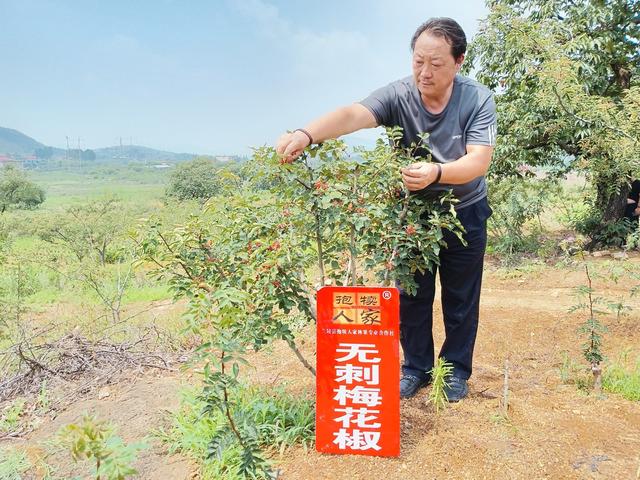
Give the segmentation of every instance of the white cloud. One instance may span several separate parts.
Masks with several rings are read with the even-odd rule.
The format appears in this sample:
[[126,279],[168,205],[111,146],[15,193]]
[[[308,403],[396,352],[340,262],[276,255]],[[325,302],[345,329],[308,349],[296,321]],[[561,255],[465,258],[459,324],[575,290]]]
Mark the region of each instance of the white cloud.
[[285,36],[290,33],[291,28],[288,22],[282,18],[277,7],[261,0],[236,0],[228,2],[231,7],[236,9],[245,16],[253,19],[257,22],[261,29],[263,34],[271,38],[275,38]]
[[376,11],[377,16],[386,18],[388,24],[397,32],[401,32],[408,37],[406,41],[408,49],[410,36],[417,27],[431,17],[450,17],[456,20],[463,28],[469,40],[476,33],[478,20],[488,13],[487,8],[482,1],[474,0],[438,1],[412,0],[376,0],[371,2],[371,8]]
[[305,78],[317,76],[318,72],[337,72],[342,75],[348,75],[350,71],[355,75],[362,75],[362,68],[369,68],[378,63],[369,40],[362,32],[355,30],[344,30],[314,31],[294,25],[282,15],[277,7],[263,0],[236,0],[229,4],[245,16],[255,21],[262,35],[274,42],[286,52],[288,64],[284,67],[294,74]]

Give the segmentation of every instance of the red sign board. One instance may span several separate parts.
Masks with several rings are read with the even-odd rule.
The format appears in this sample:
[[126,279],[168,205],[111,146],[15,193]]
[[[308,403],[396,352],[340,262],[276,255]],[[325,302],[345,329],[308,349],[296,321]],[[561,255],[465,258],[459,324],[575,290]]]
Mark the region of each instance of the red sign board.
[[400,452],[399,377],[399,294],[396,288],[364,287],[323,287],[317,294],[318,315],[317,319],[316,434],[316,450],[326,453],[383,456],[398,456]]

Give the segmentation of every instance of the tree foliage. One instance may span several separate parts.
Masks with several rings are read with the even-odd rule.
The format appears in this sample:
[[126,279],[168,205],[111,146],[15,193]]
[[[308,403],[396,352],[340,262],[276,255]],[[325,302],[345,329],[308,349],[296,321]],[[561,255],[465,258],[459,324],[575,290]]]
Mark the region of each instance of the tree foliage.
[[30,209],[35,208],[45,201],[45,193],[43,189],[34,183],[30,181],[24,172],[12,166],[5,166],[0,175],[0,214],[9,208],[15,208]]
[[119,255],[119,249],[118,240],[124,236],[128,219],[128,213],[124,211],[122,203],[114,198],[105,198],[107,199],[95,200],[83,205],[72,206],[68,208],[54,219],[52,218],[38,227],[38,234],[41,239],[50,243],[63,246],[79,261],[89,258],[103,265],[117,262]]
[[81,152],[81,160],[83,161],[92,162],[96,160],[96,155],[94,151],[90,149],[87,149]]
[[34,153],[37,158],[46,160],[51,158],[53,156],[54,152],[53,148],[48,146],[46,146],[39,148],[35,149]]
[[208,199],[215,195],[220,191],[219,167],[212,160],[206,157],[198,157],[191,161],[182,163],[177,166],[175,171],[171,174],[168,186],[166,190],[166,195],[170,197],[174,197],[180,200],[189,200],[193,199],[203,201]]
[[470,49],[467,68],[476,67],[478,80],[497,92],[500,138],[491,172],[494,177],[515,176],[522,165],[549,168],[552,175],[561,176],[570,171],[577,171],[585,174],[593,188],[591,202],[594,220],[592,226],[613,222],[622,215],[630,180],[640,174],[640,84],[638,75],[640,71],[640,2],[636,0],[490,0],[489,5],[491,9]]

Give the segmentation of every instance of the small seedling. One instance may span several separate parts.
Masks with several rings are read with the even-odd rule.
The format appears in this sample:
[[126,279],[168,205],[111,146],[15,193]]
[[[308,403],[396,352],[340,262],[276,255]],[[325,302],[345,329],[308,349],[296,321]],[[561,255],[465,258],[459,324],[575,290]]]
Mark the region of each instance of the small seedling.
[[444,358],[438,358],[433,369],[431,370],[432,380],[432,388],[429,394],[429,401],[434,407],[437,414],[447,406],[448,400],[446,392],[448,385],[447,379],[449,378],[453,370],[453,365],[445,360]]
[[68,448],[75,462],[86,459],[93,463],[92,475],[95,480],[123,480],[138,473],[131,465],[135,460],[137,452],[147,446],[141,443],[126,445],[122,439],[114,434],[113,426],[90,415],[85,415],[79,424],[70,424],[63,428],[59,435],[62,444]]
[[571,307],[570,312],[584,310],[587,314],[587,318],[583,324],[579,327],[578,332],[586,337],[586,341],[583,345],[582,352],[584,357],[590,365],[593,378],[595,392],[600,394],[602,390],[602,373],[601,364],[604,358],[601,350],[602,342],[602,335],[607,332],[607,328],[600,322],[600,317],[606,313],[601,310],[597,306],[603,303],[603,299],[595,296],[591,277],[588,266],[584,265],[588,284],[578,287],[577,293],[586,299]]

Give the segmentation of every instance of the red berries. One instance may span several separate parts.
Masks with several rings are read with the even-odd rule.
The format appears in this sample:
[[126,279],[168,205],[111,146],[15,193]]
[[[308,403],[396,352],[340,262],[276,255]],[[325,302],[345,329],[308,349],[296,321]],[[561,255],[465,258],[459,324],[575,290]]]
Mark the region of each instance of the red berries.
[[329,187],[328,183],[325,182],[320,180],[316,180],[318,181],[314,182],[314,188],[319,191],[326,191]]
[[268,247],[267,248],[268,251],[273,251],[277,250],[281,248],[281,246],[280,242],[276,240]]
[[414,225],[407,225],[405,228],[405,230],[406,234],[410,236],[415,234],[416,233],[416,229]]
[[260,247],[262,245],[261,242],[257,241],[253,242],[249,242],[247,246],[247,252],[250,254],[256,249]]

